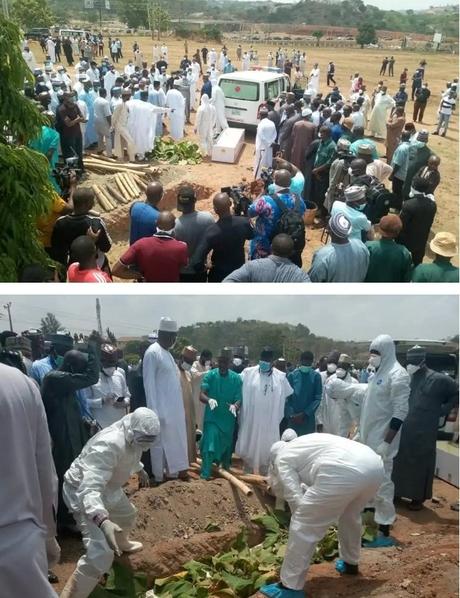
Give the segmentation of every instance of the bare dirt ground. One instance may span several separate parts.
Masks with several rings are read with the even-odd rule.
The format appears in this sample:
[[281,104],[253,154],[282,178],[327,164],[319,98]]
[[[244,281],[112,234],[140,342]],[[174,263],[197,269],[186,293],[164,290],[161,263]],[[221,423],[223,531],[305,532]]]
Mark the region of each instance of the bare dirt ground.
[[[237,164],[211,163],[205,160],[202,164],[183,167],[164,167],[162,177],[168,188],[175,187],[182,182],[189,182],[207,188],[201,193],[199,209],[212,211],[212,197],[221,187],[239,183],[244,178],[250,181],[252,176],[254,149],[254,134],[246,132],[246,144]],[[448,231],[458,235],[458,183],[459,179],[458,160],[458,117],[455,113],[451,120],[447,137],[430,136],[429,145],[441,158],[441,183],[436,192],[438,210],[432,232]],[[350,76],[357,71],[363,76],[369,93],[380,79],[378,75],[383,54],[388,54],[387,50],[336,48],[308,48],[306,73],[310,71],[314,62],[318,62],[321,70],[321,91],[326,92],[326,67],[329,60],[334,60],[336,67],[336,80],[343,94],[347,97],[350,87]],[[446,83],[458,75],[458,56],[454,55],[392,50],[396,59],[394,77],[385,77],[384,82],[388,85],[390,94],[394,95],[399,86],[399,75],[404,67],[408,67],[410,76],[423,58],[427,59],[426,79],[432,92],[424,118],[423,124],[417,124],[417,129],[425,128],[434,132],[441,92],[445,89]],[[112,223],[117,220],[117,212],[121,210],[119,226],[110,229],[114,234],[114,245],[109,255],[112,264],[127,248],[128,220],[125,208],[120,208],[107,219]],[[132,45],[136,40],[140,45],[146,61],[151,62],[153,43],[162,44],[146,37],[122,36],[124,59],[116,66],[120,71],[132,56]],[[164,40],[168,48],[170,69],[177,69],[184,52],[184,41],[169,37]],[[307,233],[307,244],[303,254],[304,268],[308,268],[313,253],[321,244],[321,231],[310,229]],[[276,51],[278,44],[256,44],[260,64],[265,64],[268,51]],[[236,59],[236,48],[239,40],[225,40],[231,58],[236,67],[241,68]],[[189,56],[205,44],[201,41],[188,40]],[[409,100],[406,107],[406,121],[412,122],[413,103]],[[41,48],[34,42],[33,49],[38,61],[42,56]],[[196,141],[192,125],[186,129],[187,138]],[[206,47],[220,49],[221,45],[209,41]],[[386,153],[383,144],[377,143],[382,156]],[[427,250],[426,261],[433,257]],[[164,207],[169,209],[173,207],[169,201]],[[192,123],[196,116],[192,113]]]
[[[421,512],[410,512],[404,504],[397,507],[398,515],[393,534],[400,543],[398,547],[376,550],[363,550],[360,567],[361,573],[358,577],[339,576],[331,563],[324,563],[310,567],[306,585],[307,595],[316,598],[330,598],[340,596],[352,598],[365,598],[370,596],[382,598],[406,598],[413,596],[420,598],[453,598],[458,596],[458,514],[449,508],[458,498],[458,489],[435,479],[434,492],[438,502],[429,501]],[[195,480],[189,483],[169,482],[157,488],[137,490],[130,484],[131,498],[139,511],[134,538],[144,543],[144,550],[130,558],[122,557],[123,562],[147,573],[150,579],[178,572],[186,561],[225,551],[242,528],[249,529],[250,544],[258,543],[262,539],[249,519],[274,504],[271,498],[258,493],[246,498],[234,489],[224,480],[203,481]],[[60,540],[62,551],[62,562],[54,569],[61,581],[55,588],[60,591],[82,551],[80,540],[65,538]],[[221,531],[206,532],[210,524],[217,525]]]

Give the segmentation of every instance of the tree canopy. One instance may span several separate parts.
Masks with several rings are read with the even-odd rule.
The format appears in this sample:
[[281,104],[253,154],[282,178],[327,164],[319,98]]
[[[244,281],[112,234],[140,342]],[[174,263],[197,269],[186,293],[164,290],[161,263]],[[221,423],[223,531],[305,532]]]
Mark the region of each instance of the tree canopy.
[[12,16],[23,28],[40,27],[50,27],[54,21],[54,16],[49,5],[48,0],[14,0],[12,7]]
[[356,39],[357,44],[361,46],[361,48],[368,44],[376,44],[377,38],[375,27],[370,23],[362,23],[358,29],[358,33]]
[[50,312],[48,312],[45,317],[42,318],[40,328],[44,335],[49,334],[54,334],[58,332],[64,330],[62,325],[54,314]]

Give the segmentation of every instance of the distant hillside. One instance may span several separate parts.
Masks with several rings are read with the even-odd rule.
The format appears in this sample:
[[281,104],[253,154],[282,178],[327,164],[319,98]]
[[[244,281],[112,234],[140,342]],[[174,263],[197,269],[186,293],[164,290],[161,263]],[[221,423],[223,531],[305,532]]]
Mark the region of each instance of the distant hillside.
[[[377,30],[398,31],[430,35],[437,31],[442,32],[445,36],[458,38],[459,14],[458,4],[424,11],[402,10],[383,11],[360,0],[302,0],[293,4],[270,2],[252,2],[233,0],[176,0],[169,3],[162,3],[172,18],[179,18],[184,22],[193,16],[201,15],[210,20],[215,19],[249,23],[300,24],[336,27],[357,27],[362,21],[371,21]],[[60,25],[66,20],[83,17],[89,22],[98,23],[98,10],[84,10],[84,0],[50,0],[50,4]],[[104,20],[113,20],[118,14],[137,19],[135,27],[141,24],[147,25],[146,10],[146,0],[111,0],[111,11],[103,11]],[[403,8],[404,3],[394,4]],[[145,12],[145,17],[137,18]]]

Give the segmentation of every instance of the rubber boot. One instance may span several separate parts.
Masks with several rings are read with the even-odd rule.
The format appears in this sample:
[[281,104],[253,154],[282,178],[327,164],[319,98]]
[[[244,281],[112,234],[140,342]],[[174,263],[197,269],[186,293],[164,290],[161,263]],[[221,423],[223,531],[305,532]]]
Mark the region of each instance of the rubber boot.
[[120,549],[123,553],[133,554],[142,550],[144,545],[140,542],[128,540],[129,531],[124,530],[117,534],[117,542]]
[[92,578],[84,575],[76,569],[68,580],[60,595],[60,598],[87,598],[91,593],[98,583],[98,579]]

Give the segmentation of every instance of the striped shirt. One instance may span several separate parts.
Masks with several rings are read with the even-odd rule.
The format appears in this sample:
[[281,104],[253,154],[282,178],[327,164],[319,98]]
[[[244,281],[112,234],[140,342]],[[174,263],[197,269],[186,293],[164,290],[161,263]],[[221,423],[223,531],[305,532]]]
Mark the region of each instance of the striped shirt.
[[441,101],[439,110],[441,114],[450,115],[451,115],[457,101],[453,98],[446,97],[441,100]]

